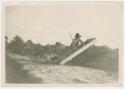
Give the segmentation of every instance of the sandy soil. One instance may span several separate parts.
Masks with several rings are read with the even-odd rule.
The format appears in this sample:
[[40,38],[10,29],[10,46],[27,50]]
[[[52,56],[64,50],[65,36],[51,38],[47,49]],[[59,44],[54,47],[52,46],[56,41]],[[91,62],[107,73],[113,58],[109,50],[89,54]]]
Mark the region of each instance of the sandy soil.
[[25,70],[29,70],[29,73],[36,77],[40,78],[42,80],[41,83],[50,84],[77,84],[81,83],[86,84],[102,84],[117,83],[117,82],[114,77],[113,74],[110,74],[101,70],[94,69],[83,67],[74,66],[58,65],[51,65],[36,63],[34,63],[30,61],[18,60],[18,62],[24,65],[23,69]]

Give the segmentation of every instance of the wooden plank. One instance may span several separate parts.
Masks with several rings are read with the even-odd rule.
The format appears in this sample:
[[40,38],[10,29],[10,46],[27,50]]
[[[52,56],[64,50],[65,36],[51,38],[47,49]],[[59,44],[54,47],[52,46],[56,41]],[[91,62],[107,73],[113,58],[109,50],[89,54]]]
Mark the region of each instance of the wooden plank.
[[95,41],[96,43],[96,39],[94,39],[94,40],[84,46],[75,52],[71,55],[66,58],[59,63],[62,65],[73,59],[75,57],[84,51],[91,46],[94,45]]

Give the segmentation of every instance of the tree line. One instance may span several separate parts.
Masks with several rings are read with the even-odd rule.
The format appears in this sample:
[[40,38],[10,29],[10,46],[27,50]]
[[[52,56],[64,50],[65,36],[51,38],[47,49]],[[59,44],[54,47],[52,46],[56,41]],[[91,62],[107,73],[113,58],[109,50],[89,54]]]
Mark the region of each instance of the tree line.
[[8,38],[9,37],[5,36],[5,47],[6,51],[13,53],[22,54],[20,55],[34,56],[38,54],[43,50],[44,50],[43,44],[42,46],[40,43],[38,43],[36,44],[31,41],[32,40],[27,40],[26,42],[24,41],[23,40],[20,36],[16,35],[9,43]]

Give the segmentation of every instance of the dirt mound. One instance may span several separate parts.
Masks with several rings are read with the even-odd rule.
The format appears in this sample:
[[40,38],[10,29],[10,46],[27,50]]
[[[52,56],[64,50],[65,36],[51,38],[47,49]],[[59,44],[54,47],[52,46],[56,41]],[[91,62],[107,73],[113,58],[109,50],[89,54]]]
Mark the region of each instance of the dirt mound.
[[76,57],[71,61],[70,61],[66,64],[70,65],[74,65],[88,67],[92,68],[101,69],[108,71],[118,72],[118,49],[116,49],[114,50],[109,48],[105,46],[97,47],[98,46],[93,46],[91,47]]

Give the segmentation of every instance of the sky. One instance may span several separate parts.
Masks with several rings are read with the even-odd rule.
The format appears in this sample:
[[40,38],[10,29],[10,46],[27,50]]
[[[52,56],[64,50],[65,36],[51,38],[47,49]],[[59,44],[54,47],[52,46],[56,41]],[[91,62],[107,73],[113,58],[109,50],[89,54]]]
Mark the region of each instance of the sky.
[[75,33],[80,33],[81,36],[83,41],[90,37],[95,39],[96,37],[97,41],[96,45],[106,45],[112,48],[118,48],[121,46],[122,40],[122,3],[118,2],[108,2],[102,3],[104,2],[98,3],[93,3],[95,2],[91,3],[71,4],[65,4],[57,5],[59,4],[41,5],[37,5],[31,6],[33,5],[27,6],[6,6],[5,11],[5,33],[8,38],[11,39],[16,35],[19,35],[25,41],[30,39],[31,40],[35,43],[40,43],[44,45],[49,44],[54,44],[58,41],[66,45],[70,45],[71,41],[71,36],[74,37]]

